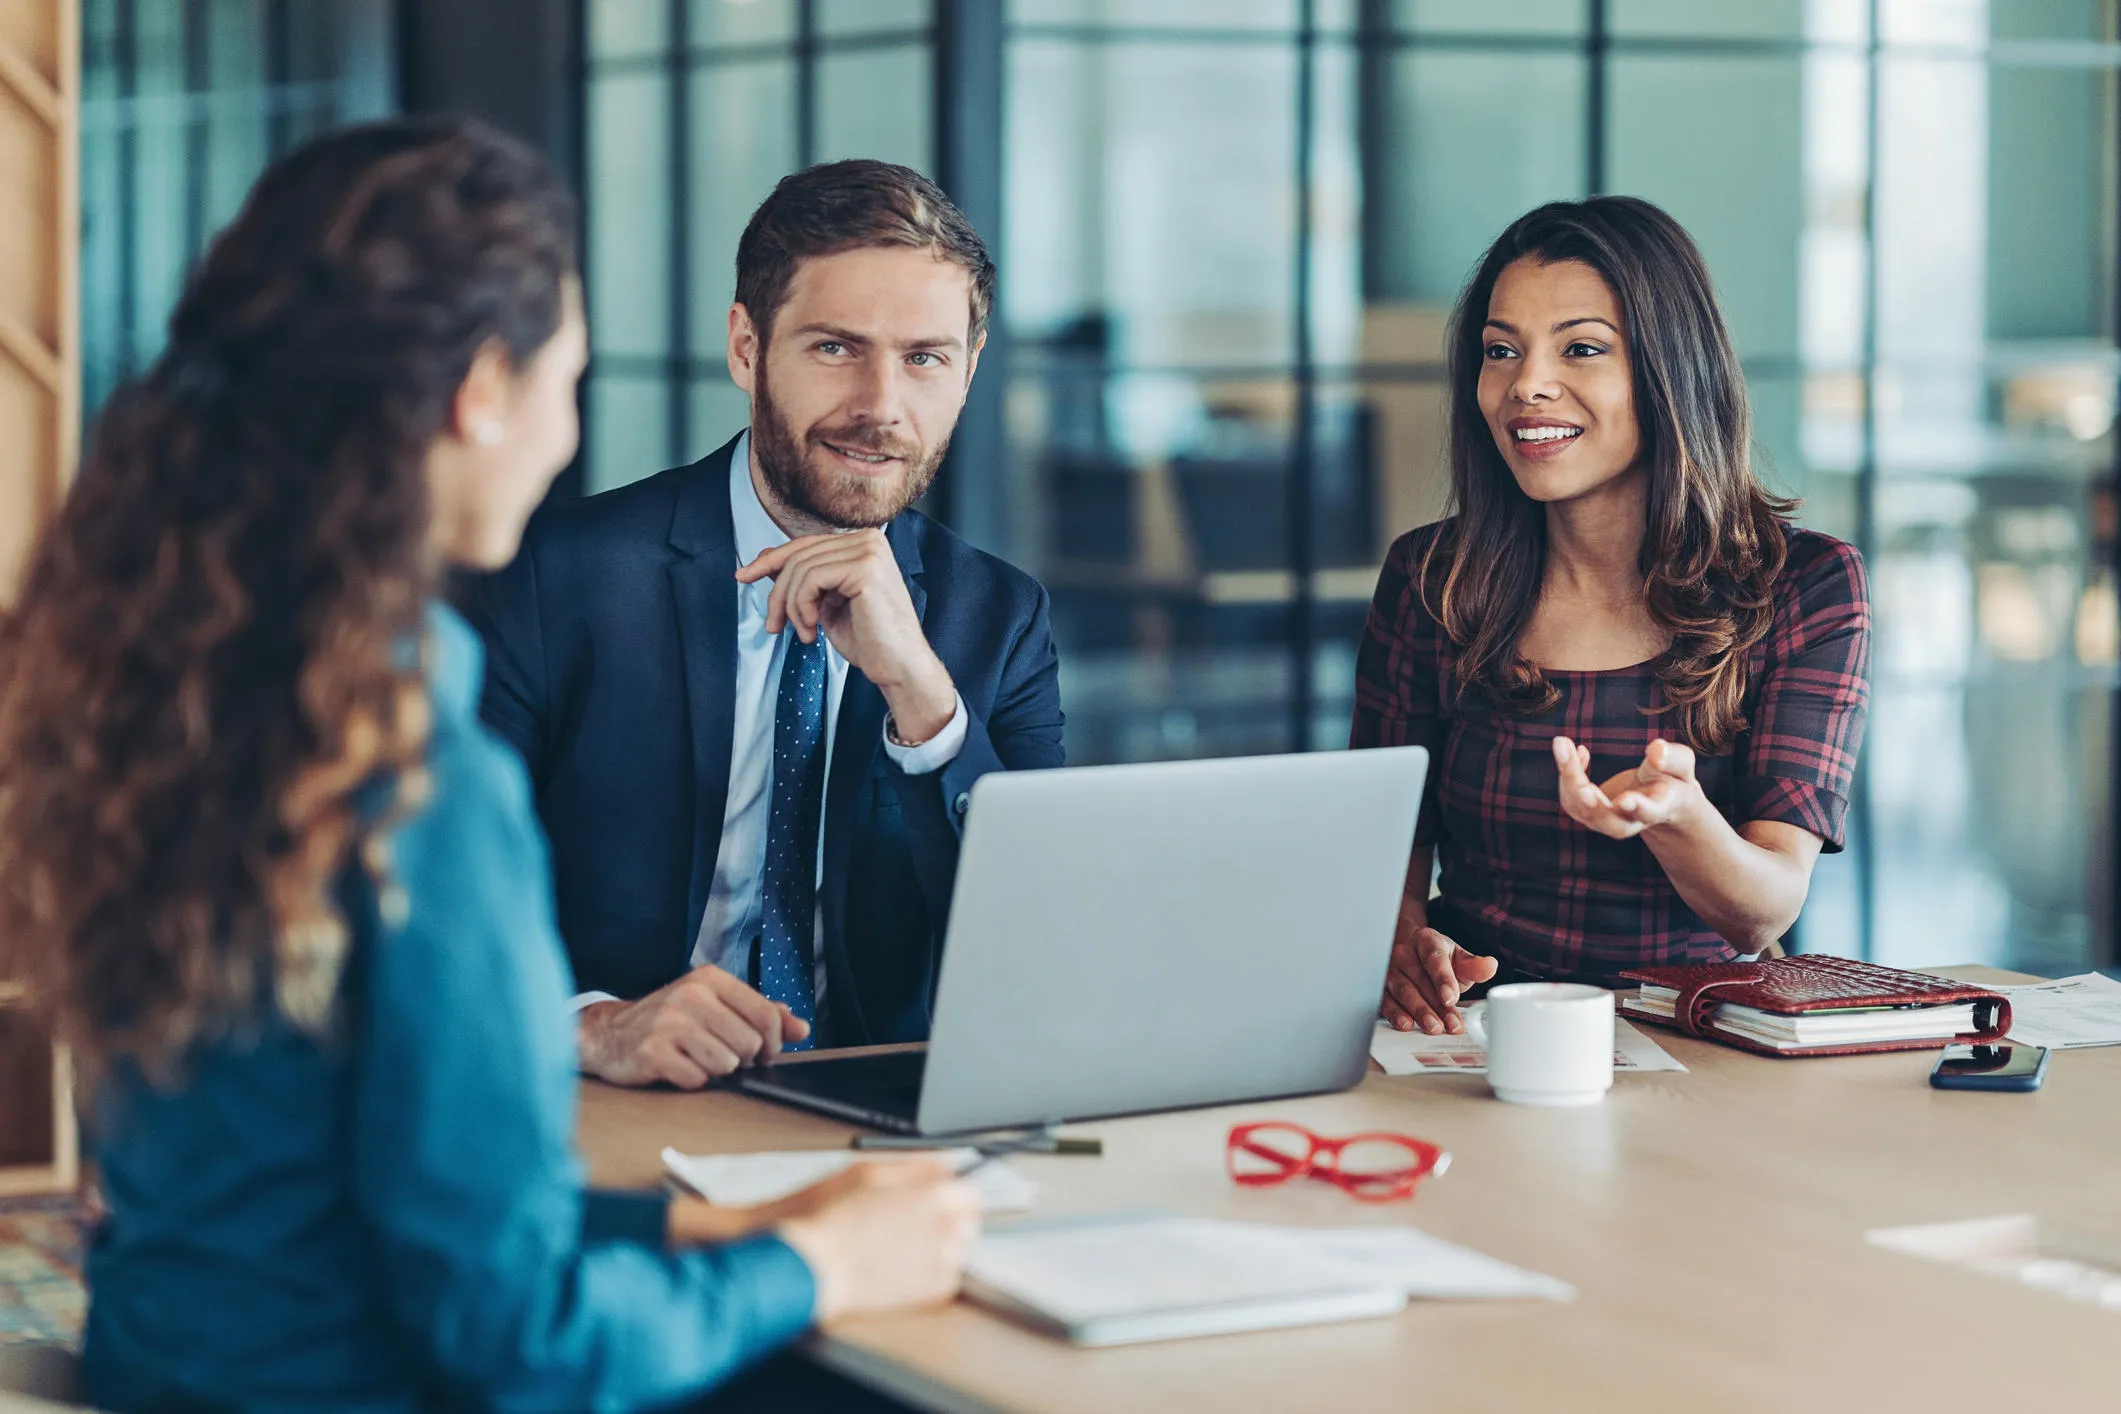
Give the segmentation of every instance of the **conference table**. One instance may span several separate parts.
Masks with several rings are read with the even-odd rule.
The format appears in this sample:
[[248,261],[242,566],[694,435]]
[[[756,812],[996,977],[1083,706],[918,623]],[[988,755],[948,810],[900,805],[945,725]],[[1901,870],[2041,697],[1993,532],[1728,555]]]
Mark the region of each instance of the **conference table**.
[[[2093,1238],[2121,1237],[2121,1047],[2056,1053],[2043,1090],[2030,1094],[1937,1091],[1926,1083],[1935,1052],[1792,1060],[1759,1057],[1654,1029],[1687,1073],[1622,1073],[1602,1106],[1548,1110],[1499,1103],[1476,1075],[1370,1076],[1353,1092],[1083,1123],[1062,1130],[1101,1137],[1103,1156],[1015,1155],[1007,1161],[1041,1185],[1033,1216],[1149,1209],[1287,1225],[1403,1224],[1574,1284],[1574,1302],[1415,1302],[1394,1318],[1116,1348],[1078,1350],[965,1305],[841,1323],[808,1339],[810,1358],[920,1409],[1115,1414],[1131,1411],[1597,1410],[1680,1411],[2121,1410],[2121,1313],[1867,1243],[1870,1230],[2018,1214]],[[845,1147],[852,1126],[729,1093],[634,1092],[585,1081],[579,1134],[596,1183],[633,1188],[659,1184],[665,1145],[690,1153]],[[1327,1136],[1381,1128],[1427,1139],[1451,1151],[1454,1163],[1407,1204],[1362,1204],[1322,1182],[1243,1190],[1224,1175],[1224,1136],[1234,1122],[1288,1118]],[[1938,969],[1971,980],[2033,980],[1984,969]],[[1246,1025],[1233,1021],[1227,1044],[1246,1045]]]

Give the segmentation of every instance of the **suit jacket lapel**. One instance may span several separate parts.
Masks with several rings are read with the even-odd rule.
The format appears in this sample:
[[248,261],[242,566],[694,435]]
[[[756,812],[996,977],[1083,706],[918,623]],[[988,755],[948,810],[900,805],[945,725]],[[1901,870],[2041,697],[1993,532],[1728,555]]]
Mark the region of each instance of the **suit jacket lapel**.
[[669,566],[687,692],[693,756],[694,833],[688,900],[688,928],[681,942],[680,971],[687,967],[712,885],[726,806],[734,728],[734,699],[737,670],[737,566],[729,487],[733,442],[695,464],[680,486],[669,537],[671,546],[683,556]]
[[[886,705],[880,692],[859,670],[849,668],[836,724],[833,756],[829,764],[825,812],[823,897],[828,984],[831,988],[835,1044],[862,1044],[869,1036],[854,982],[855,964],[846,945],[848,872],[861,794],[881,746]],[[916,525],[912,516],[901,514],[885,531],[905,580],[915,613],[924,620],[927,601]]]

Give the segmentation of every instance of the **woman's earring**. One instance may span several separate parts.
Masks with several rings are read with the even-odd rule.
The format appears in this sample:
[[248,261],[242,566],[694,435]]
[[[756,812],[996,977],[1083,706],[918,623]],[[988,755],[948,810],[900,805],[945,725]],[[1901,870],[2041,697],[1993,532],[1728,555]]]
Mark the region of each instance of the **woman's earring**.
[[490,447],[498,445],[502,439],[502,428],[498,421],[484,420],[475,425],[473,432],[474,439],[479,445]]

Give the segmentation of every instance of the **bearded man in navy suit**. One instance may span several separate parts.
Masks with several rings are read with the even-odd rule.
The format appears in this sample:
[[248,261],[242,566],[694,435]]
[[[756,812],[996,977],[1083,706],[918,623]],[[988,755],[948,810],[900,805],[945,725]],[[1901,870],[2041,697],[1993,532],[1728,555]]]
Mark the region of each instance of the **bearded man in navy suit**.
[[728,368],[750,400],[749,428],[702,460],[593,497],[550,505],[532,524],[516,563],[470,590],[465,607],[489,647],[482,716],[524,755],[552,850],[559,926],[574,966],[582,1069],[616,1083],[694,1086],[791,1049],[925,1039],[962,832],[973,782],[990,771],[1061,766],[1063,725],[1047,594],[1036,581],[910,509],[936,476],[977,364],[994,295],[994,267],[972,226],[926,177],[893,164],[851,160],[784,178],[743,232],[728,334]]

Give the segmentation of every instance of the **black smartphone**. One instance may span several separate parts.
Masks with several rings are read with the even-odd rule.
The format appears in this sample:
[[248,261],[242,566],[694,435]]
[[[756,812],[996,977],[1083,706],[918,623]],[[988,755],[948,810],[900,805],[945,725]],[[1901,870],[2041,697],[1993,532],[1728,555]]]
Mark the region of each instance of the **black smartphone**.
[[1935,1088],[2026,1092],[2038,1089],[2044,1079],[2049,1053],[2045,1048],[2017,1045],[1955,1045],[1944,1048],[1930,1078]]

